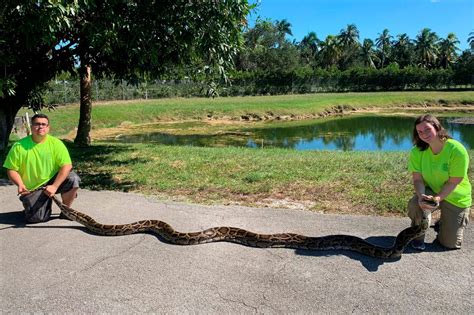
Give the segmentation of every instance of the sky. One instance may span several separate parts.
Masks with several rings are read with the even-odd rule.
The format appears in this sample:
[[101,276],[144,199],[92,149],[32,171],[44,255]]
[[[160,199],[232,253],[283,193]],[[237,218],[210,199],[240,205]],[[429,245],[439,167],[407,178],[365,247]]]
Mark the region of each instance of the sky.
[[257,18],[264,19],[279,20],[286,19],[291,25],[293,37],[287,36],[291,40],[301,41],[309,32],[314,31],[320,40],[324,40],[327,35],[336,35],[349,24],[355,24],[359,31],[361,43],[365,37],[374,40],[386,27],[395,40],[397,34],[405,33],[413,40],[422,28],[429,28],[444,39],[450,32],[455,33],[461,43],[457,46],[462,50],[470,48],[467,41],[470,32],[474,32],[474,0],[250,0],[250,3],[259,3],[258,8],[250,15],[249,26],[253,26]]

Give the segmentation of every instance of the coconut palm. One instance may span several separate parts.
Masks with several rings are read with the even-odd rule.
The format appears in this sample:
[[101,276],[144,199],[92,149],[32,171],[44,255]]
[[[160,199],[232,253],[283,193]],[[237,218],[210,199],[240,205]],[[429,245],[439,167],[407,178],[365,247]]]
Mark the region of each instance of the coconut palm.
[[469,43],[471,51],[474,53],[474,31],[473,31],[469,33],[469,38],[468,36],[467,42]]
[[316,33],[315,32],[311,32],[306,35],[298,45],[300,49],[301,53],[302,56],[307,63],[311,63],[315,59],[319,49],[320,40],[317,37]]
[[349,24],[345,29],[341,29],[341,30],[338,36],[338,39],[344,48],[358,47],[360,45],[359,40],[359,31],[356,26],[355,24]]
[[276,26],[278,31],[281,33],[286,35],[287,34],[292,36],[293,35],[291,29],[291,23],[290,23],[285,19],[284,19],[280,21],[277,20],[275,23],[275,27]]
[[317,37],[316,33],[314,32],[310,32],[305,36],[304,36],[302,40],[299,45],[301,46],[299,47],[309,48],[314,54],[317,53],[320,40]]
[[336,65],[340,59],[341,55],[340,45],[339,47],[337,37],[332,35],[328,35],[325,40],[321,43],[321,49],[320,51],[322,66],[326,68],[330,68],[332,66]]
[[438,58],[438,45],[437,47],[438,38],[437,33],[433,32],[428,28],[423,28],[417,36],[415,40],[415,52],[417,59],[419,65],[425,68],[433,67],[435,63]]
[[414,46],[408,35],[404,33],[397,35],[397,39],[393,42],[392,51],[393,57],[395,59],[401,68],[411,65],[413,61]]
[[355,24],[349,24],[346,28],[341,30],[337,38],[340,49],[342,53],[342,57],[343,67],[347,66],[350,62],[351,57],[356,53],[360,46],[359,39],[359,31]]
[[363,62],[365,66],[373,68],[376,68],[374,60],[375,61],[379,60],[378,59],[377,55],[375,50],[373,41],[370,39],[364,39],[363,43],[360,50],[360,55]]
[[381,68],[383,68],[385,64],[386,59],[387,59],[390,52],[391,40],[394,37],[389,34],[389,30],[388,29],[384,29],[382,33],[378,33],[380,34],[376,40],[376,45],[379,50],[381,57]]
[[293,35],[291,29],[291,23],[290,23],[285,19],[284,19],[280,21],[277,20],[275,23],[275,27],[278,35],[278,45],[281,47],[283,44],[285,40],[286,35],[290,35],[291,36]]
[[446,39],[440,39],[438,43],[439,47],[439,55],[440,65],[445,69],[452,65],[457,57],[456,50],[460,50],[457,46],[460,42],[454,33],[449,33]]

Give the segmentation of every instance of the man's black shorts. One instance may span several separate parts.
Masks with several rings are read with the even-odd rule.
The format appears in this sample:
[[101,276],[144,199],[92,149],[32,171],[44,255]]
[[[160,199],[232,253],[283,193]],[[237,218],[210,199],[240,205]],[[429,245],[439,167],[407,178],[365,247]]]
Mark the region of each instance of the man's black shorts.
[[[51,215],[52,205],[52,199],[45,194],[44,194],[42,189],[38,189],[29,194],[20,197],[20,201],[23,203],[25,216],[26,221],[30,223],[44,222],[49,220]],[[79,188],[80,180],[79,176],[75,172],[71,171],[68,176],[64,181],[58,188],[57,193],[64,193],[69,191],[74,188]],[[44,185],[42,187],[53,184],[55,176],[49,181]]]

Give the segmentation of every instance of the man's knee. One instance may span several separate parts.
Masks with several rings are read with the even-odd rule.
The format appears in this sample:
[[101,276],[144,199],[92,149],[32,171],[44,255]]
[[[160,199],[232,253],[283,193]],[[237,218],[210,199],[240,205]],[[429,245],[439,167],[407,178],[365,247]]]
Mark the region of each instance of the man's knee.
[[72,188],[76,190],[79,188],[81,181],[81,180],[78,174],[73,171],[71,171],[68,175],[67,180]]
[[74,189],[77,191],[78,187],[79,188],[81,181],[80,177],[73,171],[72,171],[68,174],[67,178],[64,181],[59,187],[57,192],[63,194],[68,192]]

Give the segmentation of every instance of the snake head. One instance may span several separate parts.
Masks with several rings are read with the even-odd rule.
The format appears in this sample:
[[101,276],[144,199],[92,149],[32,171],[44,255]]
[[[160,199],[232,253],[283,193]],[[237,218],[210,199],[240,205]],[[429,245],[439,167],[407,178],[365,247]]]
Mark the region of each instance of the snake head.
[[422,202],[423,203],[429,206],[436,208],[439,206],[439,202],[436,201],[432,199],[423,199]]
[[431,213],[434,211],[430,209],[422,209],[423,214],[422,219],[420,224],[421,224],[423,230],[424,230],[428,229],[431,219]]

